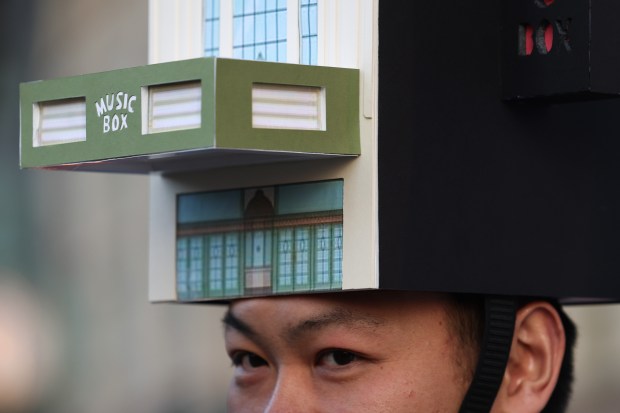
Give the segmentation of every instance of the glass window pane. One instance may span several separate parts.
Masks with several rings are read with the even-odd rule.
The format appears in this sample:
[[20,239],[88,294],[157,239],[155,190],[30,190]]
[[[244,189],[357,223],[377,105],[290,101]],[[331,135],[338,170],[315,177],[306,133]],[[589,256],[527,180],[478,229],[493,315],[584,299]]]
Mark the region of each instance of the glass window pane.
[[265,21],[266,19],[264,14],[260,15],[257,15],[256,18],[255,25],[256,31],[255,42],[259,45],[265,46],[266,36],[266,32],[267,30],[265,26]]
[[266,229],[265,234],[265,243],[264,258],[264,262],[266,266],[270,266],[271,265],[272,257],[272,231]]
[[222,286],[222,259],[223,241],[221,235],[211,235],[209,238],[209,289],[212,296],[215,295],[221,294]]
[[233,38],[233,43],[235,46],[239,45],[239,46],[243,45],[243,17],[235,17],[233,20],[234,31]]
[[330,250],[331,248],[330,229],[329,225],[320,225],[316,227],[315,248],[315,255],[316,283],[322,286],[329,286],[330,276]]
[[278,42],[277,45],[278,48],[277,59],[278,62],[286,62],[287,58],[287,50],[286,43],[282,42]]
[[243,45],[250,45],[255,43],[255,38],[254,25],[255,17],[252,15],[243,18]]
[[177,293],[180,300],[188,299],[188,266],[189,261],[188,256],[188,238],[179,238],[177,241],[177,263],[176,268],[177,272],[176,276],[177,276]]
[[309,33],[309,22],[308,11],[308,7],[303,7],[303,3],[301,8],[300,15],[300,22],[302,35],[302,39],[304,39],[303,34]]
[[304,227],[295,229],[295,285],[296,289],[309,289],[309,252],[310,232],[308,228],[302,228]]
[[254,0],[245,0],[244,3],[244,9],[243,9],[245,14],[253,14],[254,12]]
[[310,64],[311,59],[310,50],[310,39],[308,38],[303,38],[302,40],[301,61],[303,64]]
[[245,47],[243,51],[243,58],[245,59],[252,60],[254,57],[254,47]]
[[264,231],[255,231],[252,235],[252,246],[253,250],[252,261],[252,267],[261,267],[265,265],[265,259],[264,261],[265,253],[266,235]]
[[265,45],[260,45],[255,48],[255,60],[259,60],[263,61],[267,60],[266,47]]
[[238,293],[240,286],[240,262],[239,233],[231,233],[226,235],[226,247],[225,270],[225,288],[227,293]]
[[266,0],[246,0],[242,2],[236,0],[233,15],[234,34],[233,41],[233,55],[247,59],[275,61],[286,61],[286,33],[287,29],[286,14],[286,1]]
[[250,268],[254,266],[252,258],[253,257],[252,238],[251,233],[246,233],[245,236],[245,266],[246,268]]
[[203,264],[204,260],[203,253],[203,237],[190,237],[189,254],[190,261],[189,264],[189,294],[191,298],[199,298],[204,297],[203,282]]
[[267,49],[266,60],[269,61],[277,61],[277,47],[275,43],[270,43],[272,44],[267,44]]
[[277,12],[277,40],[280,41],[285,41],[286,39],[286,31],[287,23],[286,19],[287,13],[286,15],[286,10],[282,11]]
[[243,6],[244,0],[234,0],[234,4],[233,11],[234,9],[234,14],[237,15],[243,14]]
[[217,21],[213,23],[213,43],[216,45],[218,45],[218,50],[219,52],[220,36],[220,26],[219,21]]
[[300,51],[301,63],[304,64],[316,65],[318,60],[318,0],[305,0],[300,3],[300,26],[301,46],[302,50]]
[[204,56],[219,56],[219,21],[220,17],[219,10],[219,0],[203,0],[204,16],[205,18],[203,27],[204,37]]
[[331,288],[340,288],[342,284],[342,255],[343,229],[342,224],[335,224],[333,228],[333,236],[332,245],[333,249],[332,254],[332,284]]
[[318,38],[315,36],[310,39],[310,52],[309,50],[310,58],[307,64],[313,65],[317,65],[318,63]]
[[289,290],[292,288],[293,280],[293,229],[280,229],[278,237],[278,287],[285,290]]
[[275,42],[277,39],[277,31],[276,14],[274,13],[270,13],[266,15],[266,41],[272,43],[270,42]]
[[315,0],[314,4],[309,7],[308,20],[309,18],[309,34],[314,35],[318,34],[318,10],[316,1]]

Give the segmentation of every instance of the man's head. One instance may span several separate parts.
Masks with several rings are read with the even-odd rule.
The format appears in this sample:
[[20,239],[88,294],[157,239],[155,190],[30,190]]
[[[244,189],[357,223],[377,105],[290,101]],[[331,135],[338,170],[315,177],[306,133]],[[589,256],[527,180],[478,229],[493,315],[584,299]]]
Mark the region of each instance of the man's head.
[[[235,367],[235,375],[230,389],[229,404],[230,412],[457,412],[471,381],[479,349],[480,327],[478,305],[446,295],[383,291],[377,292],[274,297],[240,300],[233,303],[226,317],[226,347]],[[492,412],[540,412],[553,392],[564,354],[564,332],[558,312],[546,302],[533,302],[521,308],[518,315],[510,361]],[[520,400],[529,408],[520,410]]]

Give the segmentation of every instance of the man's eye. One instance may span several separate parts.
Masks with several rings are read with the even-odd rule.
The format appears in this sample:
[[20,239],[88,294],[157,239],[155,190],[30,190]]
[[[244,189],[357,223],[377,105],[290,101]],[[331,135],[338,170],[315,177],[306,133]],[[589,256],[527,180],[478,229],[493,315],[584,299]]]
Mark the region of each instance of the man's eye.
[[360,357],[354,353],[350,351],[339,349],[334,349],[323,352],[319,355],[318,362],[319,365],[324,365],[330,367],[336,367],[345,366],[360,360]]
[[268,365],[267,361],[255,354],[250,352],[236,352],[232,357],[232,362],[235,367],[239,367],[248,370],[254,369]]

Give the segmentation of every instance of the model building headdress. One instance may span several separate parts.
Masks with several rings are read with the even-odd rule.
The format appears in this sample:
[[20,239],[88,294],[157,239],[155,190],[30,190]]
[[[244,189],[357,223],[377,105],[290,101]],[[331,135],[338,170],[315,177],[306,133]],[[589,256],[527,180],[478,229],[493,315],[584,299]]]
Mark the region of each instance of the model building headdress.
[[188,18],[203,27],[204,37],[196,38],[170,17],[167,2],[152,0],[152,62],[188,57],[192,59],[21,85],[21,167],[150,174],[149,294],[152,301],[221,301],[242,297],[372,289],[407,290],[557,298],[564,302],[620,301],[620,194],[619,83],[618,25],[607,22],[605,16],[617,15],[619,6],[594,2],[533,1],[471,4],[467,2],[340,2],[300,1],[298,10],[286,9],[295,2],[204,1]]

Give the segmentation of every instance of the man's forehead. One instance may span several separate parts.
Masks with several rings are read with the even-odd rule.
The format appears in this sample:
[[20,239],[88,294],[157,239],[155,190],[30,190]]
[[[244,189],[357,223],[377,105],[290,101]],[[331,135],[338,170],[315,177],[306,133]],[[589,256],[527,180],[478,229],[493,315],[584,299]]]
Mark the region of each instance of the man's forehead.
[[445,301],[449,295],[442,293],[434,293],[414,291],[388,290],[353,290],[351,291],[325,292],[323,293],[307,293],[297,294],[250,297],[235,299],[230,302],[230,307],[249,302],[255,302],[284,303],[288,305],[292,303],[316,303],[322,305],[337,304],[348,305],[357,305],[370,304],[378,306],[382,305],[399,304],[404,302],[413,303],[420,303],[434,301]]
[[314,295],[299,295],[252,298],[233,301],[229,307],[228,314],[236,317],[249,318],[260,316],[277,316],[280,321],[291,319],[303,318],[309,320],[308,324],[322,324],[327,321],[339,323],[351,321],[357,321],[375,325],[381,323],[381,318],[373,314],[380,304],[378,302],[371,304],[360,295],[356,294],[316,294]]
[[407,343],[428,342],[433,339],[439,345],[450,338],[445,297],[421,294],[363,293],[346,294],[323,294],[245,299],[232,302],[224,319],[226,341],[242,335],[265,348],[275,347],[282,349],[306,348],[310,343],[323,340],[329,341],[331,346],[346,346],[364,343],[379,346],[395,345],[405,339]]
[[[356,310],[336,303],[313,306],[311,301],[296,300],[297,306],[288,301],[278,301],[277,306],[269,311],[259,308],[271,305],[271,301],[260,300],[259,302],[245,302],[230,308],[223,320],[227,328],[232,328],[249,337],[257,337],[269,330],[278,335],[288,342],[294,342],[302,340],[310,334],[318,333],[333,328],[342,328],[351,330],[371,332],[388,323],[387,319],[374,314]],[[289,304],[294,307],[286,308]]]
[[396,317],[411,316],[422,313],[430,307],[435,308],[445,302],[445,296],[405,292],[381,291],[338,293],[324,294],[280,296],[245,299],[233,301],[230,306],[224,321],[226,325],[231,326],[239,330],[250,330],[254,320],[272,320],[281,325],[285,324],[292,332],[314,330],[334,325],[375,328],[382,325]]

